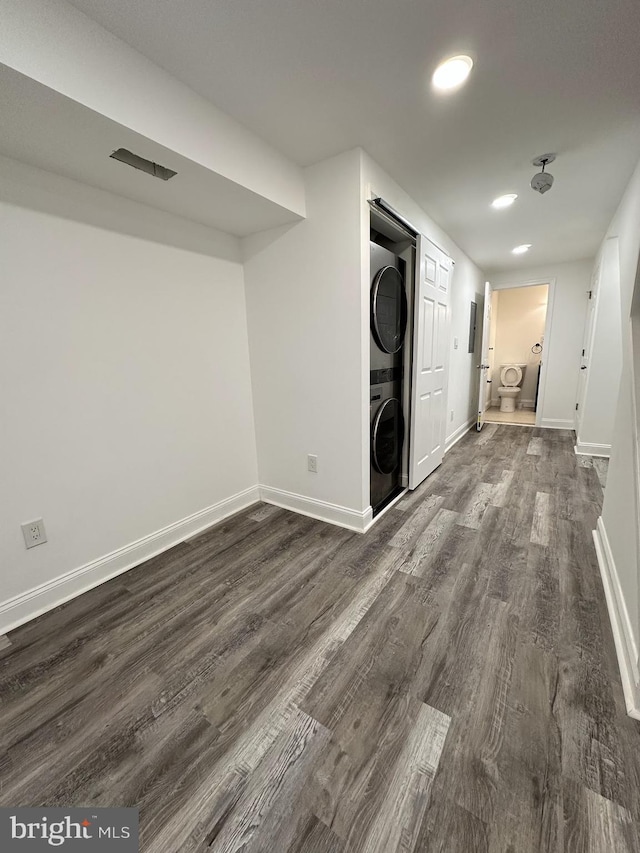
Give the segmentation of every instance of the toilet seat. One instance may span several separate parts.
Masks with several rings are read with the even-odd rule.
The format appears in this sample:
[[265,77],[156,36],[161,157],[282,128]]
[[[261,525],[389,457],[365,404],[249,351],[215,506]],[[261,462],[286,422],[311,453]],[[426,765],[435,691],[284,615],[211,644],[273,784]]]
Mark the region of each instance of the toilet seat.
[[522,379],[522,369],[516,365],[510,365],[502,368],[500,375],[500,379],[503,386],[508,387],[517,387]]

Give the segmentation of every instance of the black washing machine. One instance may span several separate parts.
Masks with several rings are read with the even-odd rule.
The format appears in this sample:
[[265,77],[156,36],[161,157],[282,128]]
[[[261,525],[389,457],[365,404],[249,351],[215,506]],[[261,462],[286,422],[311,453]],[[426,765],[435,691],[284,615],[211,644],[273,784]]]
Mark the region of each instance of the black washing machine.
[[371,472],[370,477],[371,503],[374,513],[378,512],[400,489],[400,477],[404,431],[404,420],[400,398],[398,394],[399,383],[389,382],[370,387]]
[[371,501],[374,516],[401,490],[400,481],[404,435],[404,418],[402,408],[402,383],[404,371],[404,344],[408,314],[404,276],[405,264],[400,258],[372,241],[370,247],[371,266],[370,353]]

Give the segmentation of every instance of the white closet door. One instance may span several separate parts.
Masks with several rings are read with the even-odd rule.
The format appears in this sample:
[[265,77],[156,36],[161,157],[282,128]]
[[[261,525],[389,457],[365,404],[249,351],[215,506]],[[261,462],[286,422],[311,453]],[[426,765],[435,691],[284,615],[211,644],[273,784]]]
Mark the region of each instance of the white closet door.
[[413,370],[409,470],[409,488],[414,489],[443,461],[446,434],[446,413],[448,382],[448,365],[452,261],[445,253],[421,234],[417,242],[417,251],[413,346]]

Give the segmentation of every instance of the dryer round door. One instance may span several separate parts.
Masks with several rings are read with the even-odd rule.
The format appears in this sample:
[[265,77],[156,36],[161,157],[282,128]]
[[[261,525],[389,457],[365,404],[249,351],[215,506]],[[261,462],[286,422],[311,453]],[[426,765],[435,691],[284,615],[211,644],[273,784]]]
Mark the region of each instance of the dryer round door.
[[372,426],[372,461],[375,468],[380,474],[392,474],[400,464],[404,435],[404,422],[400,402],[397,398],[389,398],[382,403],[375,416]]
[[385,266],[379,270],[374,278],[371,290],[371,320],[372,330],[376,343],[384,352],[392,354],[398,352],[402,346],[406,329],[408,309],[406,295],[401,274],[395,266]]

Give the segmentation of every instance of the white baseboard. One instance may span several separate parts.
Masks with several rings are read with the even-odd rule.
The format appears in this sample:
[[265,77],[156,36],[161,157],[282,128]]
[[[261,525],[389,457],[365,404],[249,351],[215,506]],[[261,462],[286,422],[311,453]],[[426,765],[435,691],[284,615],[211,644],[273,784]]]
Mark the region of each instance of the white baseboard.
[[445,445],[445,453],[449,451],[459,440],[461,440],[471,427],[472,425],[476,423],[476,416],[472,416],[467,422],[463,424],[448,437],[446,438]]
[[144,537],[113,552],[68,572],[12,598],[0,603],[0,635],[6,633],[46,612],[128,570],[206,529],[227,517],[259,501],[259,486],[253,486]]
[[578,437],[574,449],[576,454],[581,455],[585,455],[605,457],[610,457],[612,446],[609,444],[583,443]]
[[[532,399],[525,399],[523,400],[519,400],[517,404],[517,409],[526,408],[535,409],[535,401]],[[493,407],[500,408],[501,399],[499,398],[491,399],[490,404]]]
[[366,524],[363,532],[367,532],[374,524],[388,512],[406,495],[409,490],[406,486],[402,492],[401,492],[374,517],[372,513],[372,508],[369,508],[370,514],[369,520]]
[[555,419],[543,418],[540,424],[542,428],[570,430],[574,430],[574,423],[573,419]]
[[627,711],[630,717],[640,720],[640,673],[638,669],[638,652],[618,575],[602,517],[597,521],[597,528],[593,533],[596,551],[606,598],[607,606],[615,643]]
[[287,491],[262,485],[259,488],[262,501],[329,523],[361,533],[365,532],[372,519],[372,511],[371,506],[361,512],[339,505],[311,498]]

